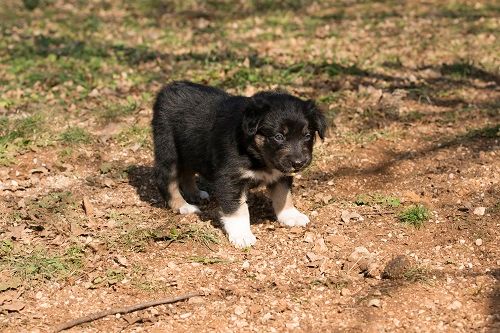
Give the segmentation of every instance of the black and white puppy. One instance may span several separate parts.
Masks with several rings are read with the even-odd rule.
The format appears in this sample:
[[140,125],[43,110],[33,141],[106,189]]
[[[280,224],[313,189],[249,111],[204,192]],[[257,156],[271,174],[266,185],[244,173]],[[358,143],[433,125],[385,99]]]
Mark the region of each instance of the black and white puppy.
[[278,221],[288,226],[305,226],[310,219],[294,207],[291,196],[292,174],[305,168],[311,163],[313,146],[316,133],[323,140],[326,128],[325,118],[312,100],[305,101],[284,92],[268,91],[258,93],[251,97],[234,96],[216,88],[184,81],[170,83],[160,91],[154,104],[152,121],[155,157],[155,176],[160,193],[172,209],[182,214],[199,213],[199,208],[193,204],[209,197],[207,193],[198,189],[195,180],[195,174],[199,174],[213,185],[214,194],[222,210],[221,221],[230,241],[237,247],[248,247],[257,241],[251,231],[247,197],[248,186],[257,183],[267,185]]

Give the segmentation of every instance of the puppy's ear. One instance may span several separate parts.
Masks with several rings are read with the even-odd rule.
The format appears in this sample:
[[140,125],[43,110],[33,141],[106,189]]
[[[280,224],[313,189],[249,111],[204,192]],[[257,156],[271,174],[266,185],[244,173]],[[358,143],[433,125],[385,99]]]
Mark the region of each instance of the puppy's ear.
[[255,96],[250,98],[250,100],[244,112],[242,126],[244,133],[248,136],[254,136],[258,129],[259,124],[263,116],[270,108],[268,101],[264,98],[259,96]]
[[306,103],[306,113],[314,131],[318,132],[319,137],[324,140],[327,127],[326,119],[323,113],[317,106],[314,100],[308,100],[304,103]]

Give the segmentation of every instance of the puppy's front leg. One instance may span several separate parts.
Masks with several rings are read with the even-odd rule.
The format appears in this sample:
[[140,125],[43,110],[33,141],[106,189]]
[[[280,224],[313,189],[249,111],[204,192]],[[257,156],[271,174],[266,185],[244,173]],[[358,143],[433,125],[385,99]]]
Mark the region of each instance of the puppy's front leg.
[[231,184],[231,180],[221,180],[216,188],[217,197],[222,210],[221,221],[231,243],[239,248],[244,248],[255,244],[256,238],[251,231],[250,226],[250,219],[246,194],[246,188]]
[[291,193],[291,187],[293,178],[288,176],[287,177],[283,177],[275,183],[271,184],[269,187],[274,210],[279,222],[287,226],[305,226],[310,220],[306,215],[298,211],[293,205]]

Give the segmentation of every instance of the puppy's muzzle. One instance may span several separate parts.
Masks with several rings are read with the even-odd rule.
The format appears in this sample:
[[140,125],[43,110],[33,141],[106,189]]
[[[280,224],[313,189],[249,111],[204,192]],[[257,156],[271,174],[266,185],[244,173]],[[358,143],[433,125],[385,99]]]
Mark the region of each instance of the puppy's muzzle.
[[291,165],[294,171],[298,171],[302,169],[307,164],[308,160],[306,159],[294,159],[296,160],[292,160]]

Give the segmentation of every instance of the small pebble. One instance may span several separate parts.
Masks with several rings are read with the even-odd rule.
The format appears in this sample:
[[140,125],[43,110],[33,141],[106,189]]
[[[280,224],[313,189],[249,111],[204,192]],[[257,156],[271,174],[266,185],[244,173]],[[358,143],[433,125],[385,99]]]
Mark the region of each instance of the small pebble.
[[349,296],[351,293],[349,289],[347,288],[342,288],[340,292],[341,295],[344,296]]
[[483,216],[485,214],[486,208],[484,207],[476,207],[473,212],[473,214],[480,216]]
[[376,307],[380,308],[381,307],[381,303],[380,299],[371,299],[368,303],[368,307]]
[[245,309],[244,308],[240,306],[236,306],[236,307],[234,311],[234,313],[239,316],[240,316],[245,313]]
[[476,239],[475,243],[477,246],[481,246],[483,243],[482,239],[481,238],[477,238],[479,239]]
[[455,310],[461,309],[460,308],[462,307],[462,303],[460,301],[456,300],[452,302],[448,307],[448,309],[456,311]]

